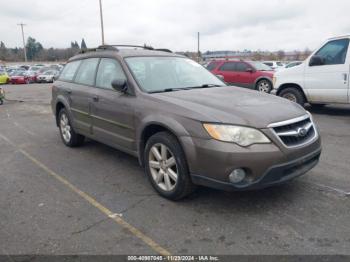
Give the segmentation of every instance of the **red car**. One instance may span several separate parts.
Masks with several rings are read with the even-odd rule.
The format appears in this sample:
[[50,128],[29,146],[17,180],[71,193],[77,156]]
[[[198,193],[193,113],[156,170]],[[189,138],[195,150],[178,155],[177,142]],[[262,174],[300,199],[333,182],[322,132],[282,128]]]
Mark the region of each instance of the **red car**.
[[9,82],[12,84],[26,84],[30,83],[30,78],[26,73],[26,71],[18,71],[11,75]]
[[207,69],[224,79],[225,82],[231,85],[250,88],[263,92],[268,93],[272,90],[272,80],[274,72],[271,68],[267,66],[260,62],[255,61],[227,60],[216,60],[208,64]]

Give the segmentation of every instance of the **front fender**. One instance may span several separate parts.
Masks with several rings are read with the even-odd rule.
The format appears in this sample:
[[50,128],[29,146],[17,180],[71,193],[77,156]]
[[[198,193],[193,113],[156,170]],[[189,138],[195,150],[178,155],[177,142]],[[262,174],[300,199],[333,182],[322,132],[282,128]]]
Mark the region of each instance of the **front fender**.
[[140,163],[142,163],[143,149],[145,145],[145,141],[143,141],[142,136],[144,131],[148,127],[152,125],[155,125],[160,126],[167,130],[176,136],[182,147],[183,148],[184,148],[183,141],[185,141],[181,138],[185,137],[191,140],[191,137],[189,133],[186,129],[180,122],[176,120],[176,118],[167,117],[163,115],[159,114],[154,114],[156,115],[149,115],[143,118],[140,122],[137,129],[136,128],[137,148]]

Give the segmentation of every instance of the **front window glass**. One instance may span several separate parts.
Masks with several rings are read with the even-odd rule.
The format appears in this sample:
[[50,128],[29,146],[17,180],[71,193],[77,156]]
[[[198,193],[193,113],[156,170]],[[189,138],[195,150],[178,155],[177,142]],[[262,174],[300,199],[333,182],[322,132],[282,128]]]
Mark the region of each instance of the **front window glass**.
[[120,79],[126,79],[125,75],[120,65],[117,61],[113,59],[105,58],[106,59],[101,59],[96,79],[96,86],[98,87],[112,89],[112,85],[111,84],[113,80]]
[[205,85],[216,85],[221,86],[226,85],[214,75],[197,63],[190,59],[178,57],[131,57],[125,59],[130,69],[141,89],[147,92],[160,92],[165,90],[174,89],[199,88]]
[[241,72],[246,72],[248,68],[250,68],[247,64],[242,62],[238,62],[236,65],[236,71]]
[[315,55],[322,57],[324,61],[324,65],[344,64],[345,62],[349,43],[349,39],[339,39],[341,40],[337,40],[331,41],[324,45]]

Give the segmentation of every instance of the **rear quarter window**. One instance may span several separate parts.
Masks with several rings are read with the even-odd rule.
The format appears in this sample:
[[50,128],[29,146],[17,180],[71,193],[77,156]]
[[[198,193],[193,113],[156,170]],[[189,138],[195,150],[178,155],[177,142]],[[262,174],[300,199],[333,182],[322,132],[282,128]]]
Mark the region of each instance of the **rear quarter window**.
[[216,62],[212,62],[208,64],[206,68],[210,71],[214,70],[217,66],[219,64]]
[[66,64],[60,75],[59,80],[68,81],[73,81],[73,79],[78,68],[81,62],[82,61],[74,61]]

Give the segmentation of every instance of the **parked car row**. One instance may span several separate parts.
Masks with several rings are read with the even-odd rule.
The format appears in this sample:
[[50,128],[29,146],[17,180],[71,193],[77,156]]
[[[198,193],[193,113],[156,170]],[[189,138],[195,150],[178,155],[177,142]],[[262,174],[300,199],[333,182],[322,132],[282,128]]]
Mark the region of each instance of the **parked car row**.
[[317,49],[304,61],[293,61],[286,65],[283,70],[273,70],[272,67],[282,65],[277,62],[263,62],[236,60],[220,60],[212,61],[205,67],[210,71],[226,82],[231,85],[250,88],[262,92],[275,94],[297,103],[303,106],[308,103],[313,106],[321,106],[332,103],[350,103],[349,71],[350,65],[350,56],[349,47],[350,35],[328,39],[321,47]]
[[52,83],[56,79],[57,79],[63,67],[64,66],[60,64],[46,65],[37,64],[32,66],[26,66],[24,65],[7,67],[0,69],[0,83],[3,84],[7,83],[16,84],[44,83]]

